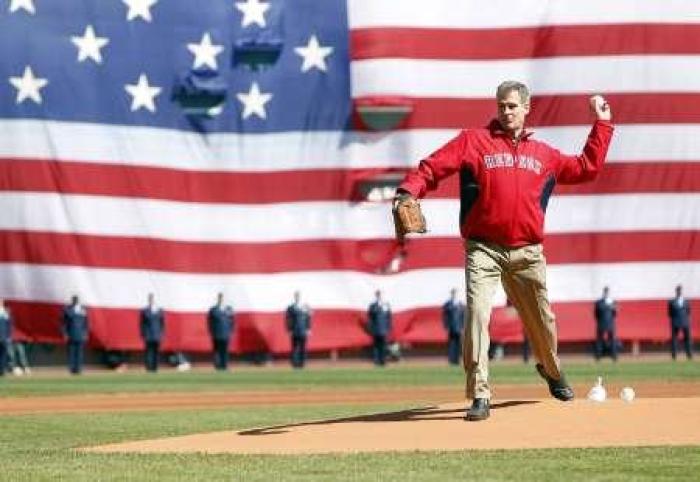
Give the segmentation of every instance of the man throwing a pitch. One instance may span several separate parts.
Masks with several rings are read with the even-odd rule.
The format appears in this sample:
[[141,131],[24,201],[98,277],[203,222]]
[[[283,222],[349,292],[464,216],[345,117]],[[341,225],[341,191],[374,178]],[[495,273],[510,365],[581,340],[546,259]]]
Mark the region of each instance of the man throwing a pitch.
[[[467,255],[466,278],[467,303],[463,352],[463,362],[466,375],[466,395],[472,402],[465,415],[465,420],[478,421],[489,417],[491,392],[488,380],[489,323],[493,296],[499,282],[518,311],[538,362],[537,371],[547,381],[551,396],[563,401],[573,400],[574,395],[561,370],[558,356],[555,318],[549,304],[546,285],[546,264],[542,246],[544,218],[549,198],[556,183],[571,184],[593,180],[602,168],[613,132],[610,107],[601,96],[590,97],[590,108],[596,118],[581,155],[575,156],[566,155],[544,143],[533,139],[532,133],[525,129],[525,121],[530,109],[530,95],[526,85],[507,80],[496,88],[497,116],[486,128],[465,130],[421,162],[417,168],[408,173],[398,189],[394,204],[395,212],[402,212],[427,192],[436,188],[442,179],[458,172],[460,177],[460,225]],[[395,217],[399,234],[409,231],[422,231],[425,227],[402,226],[401,216]]]

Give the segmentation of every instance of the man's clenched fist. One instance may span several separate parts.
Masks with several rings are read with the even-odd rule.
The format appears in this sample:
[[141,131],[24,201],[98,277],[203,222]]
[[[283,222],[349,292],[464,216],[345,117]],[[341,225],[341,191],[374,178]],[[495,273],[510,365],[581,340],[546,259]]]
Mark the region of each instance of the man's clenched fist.
[[596,117],[599,120],[603,120],[610,121],[612,116],[611,108],[606,100],[600,95],[595,95],[589,98],[591,111]]

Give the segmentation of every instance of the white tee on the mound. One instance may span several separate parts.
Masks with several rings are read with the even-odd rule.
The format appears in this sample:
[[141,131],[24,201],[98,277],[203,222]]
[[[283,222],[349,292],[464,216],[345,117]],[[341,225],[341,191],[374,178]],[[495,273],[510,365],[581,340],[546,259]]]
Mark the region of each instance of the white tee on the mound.
[[607,394],[606,390],[602,384],[602,377],[598,377],[597,382],[590,390],[587,396],[588,400],[596,402],[603,402],[607,399]]
[[632,387],[624,387],[620,392],[620,397],[623,401],[628,402],[628,403],[633,401],[635,397],[635,393]]

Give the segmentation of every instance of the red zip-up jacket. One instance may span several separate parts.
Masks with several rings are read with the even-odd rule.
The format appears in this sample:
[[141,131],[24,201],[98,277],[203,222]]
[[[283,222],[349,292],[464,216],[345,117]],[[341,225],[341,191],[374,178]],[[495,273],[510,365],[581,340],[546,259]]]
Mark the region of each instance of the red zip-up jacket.
[[525,132],[515,144],[494,119],[487,128],[464,130],[452,140],[420,162],[419,166],[407,174],[399,188],[418,198],[437,187],[441,180],[459,171],[460,175],[460,220],[461,234],[465,239],[472,238],[514,248],[542,242],[545,212],[549,198],[556,183],[573,184],[593,180],[602,168],[613,133],[611,122],[598,120],[594,123],[581,155],[575,156],[566,155],[544,143],[531,138],[532,132]]

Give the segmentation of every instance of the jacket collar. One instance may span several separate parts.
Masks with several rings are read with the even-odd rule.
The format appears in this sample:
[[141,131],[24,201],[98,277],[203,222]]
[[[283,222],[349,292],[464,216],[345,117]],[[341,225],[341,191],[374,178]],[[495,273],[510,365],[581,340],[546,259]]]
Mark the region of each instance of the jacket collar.
[[[488,123],[487,128],[490,132],[492,136],[509,137],[509,136],[502,128],[498,120],[494,118]],[[519,140],[526,140],[535,133],[532,130],[525,128],[520,136]]]

